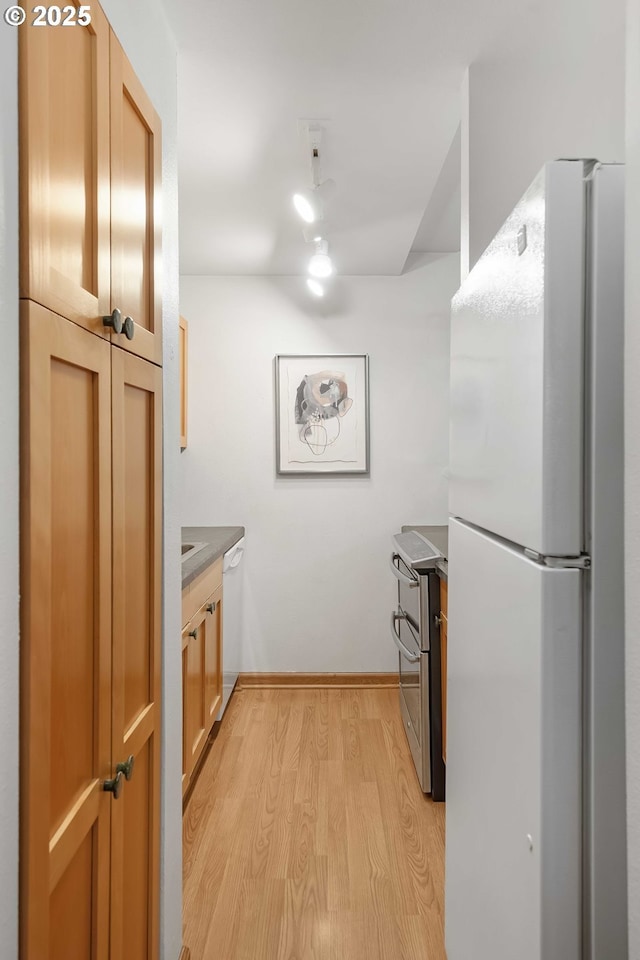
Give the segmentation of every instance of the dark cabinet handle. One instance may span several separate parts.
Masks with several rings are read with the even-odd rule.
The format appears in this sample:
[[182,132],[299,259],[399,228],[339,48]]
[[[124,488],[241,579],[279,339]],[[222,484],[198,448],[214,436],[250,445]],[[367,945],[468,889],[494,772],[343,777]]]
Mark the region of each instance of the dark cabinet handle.
[[207,605],[206,609],[208,613],[213,614],[211,613],[215,612],[216,607],[216,603],[215,601]]
[[116,767],[116,772],[124,775],[126,781],[130,781],[132,777],[134,768],[135,760],[134,756],[130,755],[126,761],[118,763]]
[[189,631],[189,632],[188,636],[194,638],[194,639],[197,638],[197,630],[193,629],[195,630]]
[[113,779],[104,780],[103,789],[106,792],[111,792],[115,800],[119,799],[122,791],[123,777],[123,773],[119,770]]
[[103,317],[103,325],[106,327],[111,327],[116,334],[121,334],[123,330],[123,323],[121,311],[117,308],[114,308],[110,316]]
[[103,325],[106,327],[111,327],[118,336],[123,333],[129,341],[133,340],[135,332],[135,325],[133,320],[130,316],[122,317],[122,313],[118,308],[114,308],[110,316],[103,317]]

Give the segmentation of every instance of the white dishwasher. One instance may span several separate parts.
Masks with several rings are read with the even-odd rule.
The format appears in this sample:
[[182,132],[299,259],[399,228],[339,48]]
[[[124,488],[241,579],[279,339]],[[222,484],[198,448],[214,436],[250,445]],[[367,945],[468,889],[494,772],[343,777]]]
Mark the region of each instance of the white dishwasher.
[[222,717],[237,681],[241,665],[243,605],[243,586],[244,572],[242,563],[244,551],[245,537],[243,537],[223,555],[222,648],[223,686],[223,697],[218,719],[219,721]]

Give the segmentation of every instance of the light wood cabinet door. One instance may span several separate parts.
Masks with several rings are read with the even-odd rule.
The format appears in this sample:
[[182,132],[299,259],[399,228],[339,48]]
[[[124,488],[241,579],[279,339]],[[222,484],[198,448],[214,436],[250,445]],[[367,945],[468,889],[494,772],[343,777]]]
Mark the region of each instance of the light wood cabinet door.
[[128,340],[124,333],[112,340],[119,346],[157,364],[162,364],[161,236],[161,122],[115,36],[111,34],[111,305],[134,320],[133,339]]
[[206,743],[208,713],[206,699],[206,643],[208,615],[204,606],[187,626],[183,633],[183,767],[185,777],[183,781],[183,794],[186,789],[192,772]]
[[189,767],[189,753],[187,749],[186,713],[187,693],[188,665],[189,646],[187,632],[183,630],[182,639],[182,721],[183,725],[182,729],[183,733],[182,742],[182,790],[183,798],[189,783],[190,770]]
[[88,26],[58,27],[27,27],[19,30],[20,72],[20,134],[21,254],[20,281],[21,297],[34,300],[109,340],[110,335],[101,318],[109,312],[110,263],[109,50],[109,25],[97,1],[91,4],[91,22]]
[[222,700],[222,587],[221,585],[206,604],[207,617],[206,621],[205,656],[205,701],[207,730],[210,730],[217,717]]
[[181,450],[186,449],[187,445],[188,411],[188,322],[180,315],[179,322],[179,353],[180,375],[180,443]]
[[113,726],[112,754],[115,763],[134,758],[132,779],[124,785],[120,801],[114,805],[112,828],[111,915],[112,959],[153,960],[158,956],[158,917],[160,812],[161,554],[162,530],[162,370],[113,346],[112,353],[113,557]]
[[20,922],[21,960],[109,960],[109,924],[110,818],[116,803],[103,789],[103,781],[111,776],[111,439],[110,344],[34,303],[23,301],[21,319],[21,783],[21,901]]

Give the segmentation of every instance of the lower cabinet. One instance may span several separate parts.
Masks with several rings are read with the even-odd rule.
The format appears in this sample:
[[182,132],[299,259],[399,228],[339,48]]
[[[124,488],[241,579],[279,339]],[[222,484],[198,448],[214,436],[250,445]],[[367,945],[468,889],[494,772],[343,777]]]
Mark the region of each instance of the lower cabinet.
[[182,778],[183,796],[188,788],[220,708],[222,697],[222,587],[220,570],[220,581],[211,594],[183,627],[182,636],[183,706],[183,763]]

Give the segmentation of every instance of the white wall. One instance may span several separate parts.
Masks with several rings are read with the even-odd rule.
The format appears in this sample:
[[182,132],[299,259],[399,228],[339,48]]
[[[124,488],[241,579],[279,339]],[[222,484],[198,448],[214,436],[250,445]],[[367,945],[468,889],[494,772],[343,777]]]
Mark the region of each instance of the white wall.
[[[448,461],[449,301],[459,282],[458,255],[429,258],[427,265],[399,277],[338,278],[332,303],[312,302],[302,278],[239,278],[181,277],[180,306],[189,323],[189,445],[183,456],[184,478],[183,525],[243,524],[247,529],[244,670],[255,671],[387,671],[398,666],[387,626],[395,595],[388,565],[392,535],[404,523],[447,523],[447,486],[443,473]],[[273,359],[277,353],[366,353],[370,354],[371,478],[279,478],[275,477]]]
[[179,554],[179,375],[177,363],[178,339],[178,218],[177,195],[177,49],[160,0],[102,0],[102,6],[126,53],[162,120],[163,147],[163,310],[164,472],[164,522],[162,759],[161,922],[161,960],[177,960],[182,944],[182,809],[181,786],[182,741],[182,698],[180,649],[176,642],[181,630],[181,588]]
[[629,888],[629,960],[640,960],[640,589],[640,463],[640,271],[638,267],[638,251],[640,247],[640,0],[629,0],[627,34],[627,168],[626,172],[627,208],[627,258],[626,281],[627,311],[625,353],[626,367],[625,431],[626,435],[625,519],[626,537],[626,658],[628,854]]
[[570,157],[595,157],[601,160],[624,161],[624,104],[625,0],[537,0],[512,24],[483,57],[469,67],[468,92],[463,91],[463,149],[469,150],[461,165],[469,178],[468,186],[463,185],[462,233],[469,236],[469,259],[472,266],[545,161]]
[[19,509],[18,382],[19,356],[18,333],[18,189],[17,96],[17,30],[2,23],[0,27],[0,402],[0,597],[0,768],[3,774],[0,780],[0,956],[6,960],[17,958],[18,885],[18,766],[19,746],[17,733],[19,726],[19,534],[18,517]]

